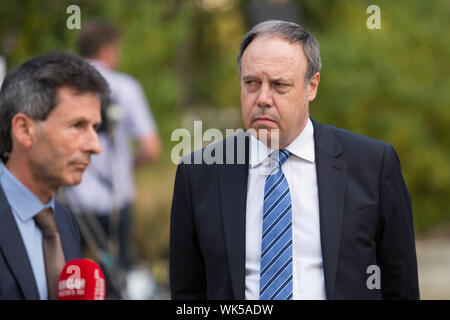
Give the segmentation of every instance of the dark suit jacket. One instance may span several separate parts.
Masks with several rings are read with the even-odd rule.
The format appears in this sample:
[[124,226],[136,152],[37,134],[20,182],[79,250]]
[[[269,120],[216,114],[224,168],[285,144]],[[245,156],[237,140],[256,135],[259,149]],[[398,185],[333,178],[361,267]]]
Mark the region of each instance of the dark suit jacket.
[[[419,299],[419,292],[411,200],[402,176],[399,160],[394,149],[391,145],[313,121],[314,131],[316,163],[319,200],[320,234],[326,295],[328,299]],[[245,299],[245,256],[246,202],[248,171],[248,145],[247,141],[245,164],[187,164],[184,157],[177,169],[171,215],[170,256],[170,282],[172,297],[176,299]],[[381,272],[381,289],[368,289],[367,282],[373,271],[367,274],[367,267],[377,265]],[[226,148],[233,139],[237,141],[239,134],[220,142]]]
[[[19,230],[14,218],[12,212],[2,188],[0,186],[0,300],[7,299],[40,299],[35,279],[33,274],[31,265]],[[55,216],[61,236],[61,239],[66,261],[82,257],[79,228],[74,216],[70,210],[57,202],[55,204]]]

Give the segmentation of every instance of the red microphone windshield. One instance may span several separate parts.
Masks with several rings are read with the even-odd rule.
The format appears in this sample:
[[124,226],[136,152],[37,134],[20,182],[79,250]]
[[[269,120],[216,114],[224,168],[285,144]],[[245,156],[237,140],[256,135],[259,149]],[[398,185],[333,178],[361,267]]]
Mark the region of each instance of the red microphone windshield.
[[74,259],[76,260],[71,260],[66,263],[60,275],[58,283],[58,300],[105,300],[105,281],[103,273],[101,269],[97,263],[88,259]]

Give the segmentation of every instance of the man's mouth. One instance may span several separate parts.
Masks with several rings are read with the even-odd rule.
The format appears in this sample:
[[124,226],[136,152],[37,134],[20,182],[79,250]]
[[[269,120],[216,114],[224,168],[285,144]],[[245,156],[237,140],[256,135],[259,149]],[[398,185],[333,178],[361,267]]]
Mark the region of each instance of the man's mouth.
[[74,165],[77,169],[81,169],[83,170],[87,168],[89,164],[89,162],[75,162]]
[[276,123],[277,122],[269,117],[265,116],[260,116],[253,119],[253,122],[263,123],[270,124]]

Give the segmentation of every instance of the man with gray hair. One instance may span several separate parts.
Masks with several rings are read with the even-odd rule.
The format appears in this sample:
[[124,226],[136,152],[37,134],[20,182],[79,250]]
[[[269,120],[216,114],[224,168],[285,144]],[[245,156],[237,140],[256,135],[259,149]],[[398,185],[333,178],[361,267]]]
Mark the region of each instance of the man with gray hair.
[[82,257],[79,229],[73,213],[54,199],[55,193],[59,186],[79,184],[92,155],[101,151],[96,130],[101,121],[100,107],[109,92],[108,84],[98,72],[81,58],[72,53],[55,52],[32,59],[9,72],[4,81],[0,93],[0,150],[1,154],[0,173],[0,299],[57,299],[57,280],[66,261]]
[[[309,103],[315,99],[319,85],[321,64],[319,45],[312,35],[300,25],[283,21],[266,21],[255,26],[243,37],[238,58],[240,76],[242,117],[247,130],[216,144],[215,149],[223,149],[226,160],[211,164],[190,164],[196,157],[195,153],[183,158],[177,169],[171,215],[170,276],[171,293],[174,299],[419,299],[419,294],[411,200],[402,176],[399,159],[392,145],[317,122],[309,116]],[[245,163],[230,163],[230,158],[239,158],[239,147],[234,143],[243,137],[245,142]]]

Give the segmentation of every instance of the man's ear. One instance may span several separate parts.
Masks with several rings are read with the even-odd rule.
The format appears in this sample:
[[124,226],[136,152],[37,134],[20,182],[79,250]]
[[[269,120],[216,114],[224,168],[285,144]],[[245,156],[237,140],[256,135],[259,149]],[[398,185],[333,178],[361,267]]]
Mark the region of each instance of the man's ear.
[[11,129],[12,137],[14,141],[25,148],[30,148],[35,140],[36,130],[36,125],[35,121],[25,114],[23,113],[18,113],[12,118]]
[[318,71],[317,73],[313,75],[309,82],[307,87],[308,93],[308,98],[309,102],[313,101],[315,98],[317,93],[318,87],[320,80],[320,74]]

